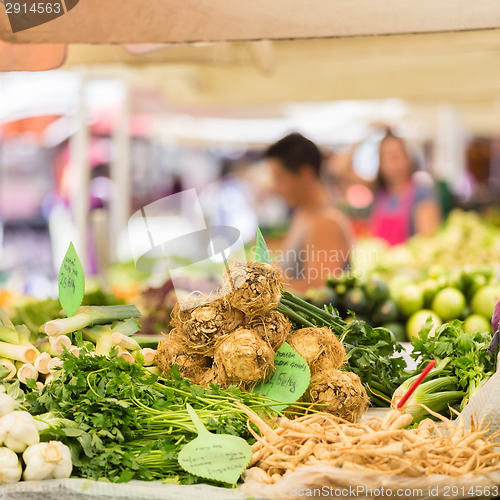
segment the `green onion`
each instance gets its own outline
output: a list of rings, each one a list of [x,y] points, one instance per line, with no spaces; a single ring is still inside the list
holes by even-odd
[[[0,342],[0,357],[15,360],[21,361],[25,363],[33,363],[37,358],[39,353],[35,347],[31,345],[15,345],[4,342]]]
[[[20,345],[20,337],[17,331],[9,328],[4,327],[0,327],[0,341],[9,343],[10,344]]]
[[[117,306],[87,306],[79,308],[76,314],[72,317],[53,320],[46,323],[40,327],[39,331],[45,332],[48,336],[56,336],[74,332],[93,325],[106,324],[126,319],[139,317],[141,312],[133,305],[119,305]]]

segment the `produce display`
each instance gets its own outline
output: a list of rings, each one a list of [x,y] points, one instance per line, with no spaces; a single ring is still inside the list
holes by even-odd
[[[412,356],[418,363],[416,372],[420,373],[426,364],[433,359],[437,362],[436,368],[432,370],[424,383],[420,384],[403,408],[405,412],[411,414],[416,421],[428,416],[426,409],[418,404],[422,403],[436,412],[444,412],[450,407],[461,410],[474,395],[491,377],[495,373],[497,361],[496,356],[488,352],[488,347],[492,337],[490,333],[465,333],[459,320],[443,325],[433,331],[430,322],[413,341],[413,351]],[[394,393],[392,401],[393,407],[397,404],[416,377],[412,377],[406,380]]]
[[[463,328],[466,333],[491,331],[489,323],[495,304],[500,300],[500,283],[495,253],[500,246],[500,232],[498,228],[485,224],[476,214],[455,211],[450,217],[441,231],[432,238],[413,237],[407,243],[393,247],[382,247],[379,253],[375,250],[379,244],[376,240],[368,240],[359,244],[353,253],[352,269],[329,280],[324,289],[307,291],[308,300],[317,304],[331,303],[346,320],[353,312],[358,319],[363,319],[373,326],[383,326],[393,332],[399,342],[410,341],[424,326],[427,319],[431,315],[435,328],[444,322],[460,319],[464,321]]]
[[[158,346],[156,361],[163,372],[168,372],[174,364],[178,365],[182,375],[197,383],[205,384],[212,382],[224,388],[234,384],[250,391],[258,382],[266,379],[274,372],[274,359],[276,351],[287,341],[308,363],[312,376],[309,388],[304,396],[304,400],[312,404],[319,404],[323,410],[350,420],[357,420],[362,414],[368,401],[366,391],[357,373],[340,371],[346,360],[345,350],[334,329],[342,329],[348,325],[330,312],[314,308],[292,294],[283,291],[278,271],[268,263],[233,263],[225,277],[222,294],[192,296],[175,306],[172,315],[173,330]],[[308,321],[308,327],[291,330],[291,323],[287,316],[293,321]],[[324,327],[315,326],[313,314],[317,311],[321,322],[330,321]],[[309,319],[292,310],[301,308]]]
[[[174,370],[169,377],[160,379],[138,363],[129,363],[115,355],[108,357],[86,353],[77,357],[69,353],[65,358],[60,375],[40,392],[27,392],[28,410],[49,425],[42,433],[46,439],[58,439],[67,444],[72,453],[75,472],[78,476],[96,479],[103,478],[114,481],[166,479],[185,484],[191,484],[202,480],[186,472],[178,465],[177,456],[184,445],[196,437],[196,429],[186,409],[187,402],[193,407],[208,430],[247,438],[251,436],[247,427],[245,413],[233,403],[238,402],[260,414],[271,418],[277,415],[269,406],[269,401],[262,395],[244,392],[234,387],[227,389],[213,387],[204,389],[183,378]]]
[[[239,479],[255,477],[264,485],[278,484],[299,468],[322,466],[385,478],[484,478],[500,470],[499,432],[492,431],[499,422],[461,417],[460,411],[473,408],[475,395],[496,381],[499,317],[494,274],[485,268],[464,269],[443,279],[434,289],[425,280],[409,282],[380,271],[363,280],[348,275],[305,299],[285,290],[277,268],[266,262],[230,263],[219,291],[182,294],[171,305],[170,330],[160,337],[144,335],[141,312],[134,304],[118,304],[104,293],[83,305],[83,271],[73,254],[59,278],[59,301],[31,302],[0,311],[0,458],[3,462],[0,483],[72,477],[118,482],[158,480],[178,484],[208,484],[233,488]],[[389,324],[410,319],[417,311],[425,318],[411,336],[416,370],[409,370],[401,354],[402,348]],[[262,388],[298,383],[301,376],[302,386],[290,399],[269,396]],[[365,417],[368,406],[387,407],[384,417]],[[160,308],[171,284],[166,284],[150,312]],[[401,300],[401,290],[405,290],[407,300]],[[482,318],[470,317],[469,310]]]

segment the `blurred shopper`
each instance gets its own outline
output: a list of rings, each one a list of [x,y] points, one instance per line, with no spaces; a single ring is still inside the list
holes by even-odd
[[[282,196],[292,210],[292,217],[289,231],[285,239],[282,251],[275,257],[281,262],[286,282],[293,288],[302,292],[310,287],[323,286],[327,277],[340,271],[348,265],[351,246],[351,228],[348,220],[334,205],[320,179],[320,172],[322,157],[319,148],[308,139],[297,133],[293,133],[283,138],[268,148],[265,155],[272,171],[276,192]]]
[[[427,174],[419,176],[420,172],[413,174],[412,162],[404,141],[389,131],[381,141],[379,151],[379,167],[376,185],[376,192],[371,217],[371,231],[374,236],[383,238],[391,245],[402,243],[415,233],[430,237],[437,230],[441,222],[441,212],[437,194],[430,178]]]

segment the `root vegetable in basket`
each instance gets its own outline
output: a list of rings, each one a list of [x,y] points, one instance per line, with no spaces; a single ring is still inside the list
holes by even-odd
[[[246,383],[252,383],[265,378],[274,370],[274,350],[264,341],[263,341],[255,331],[239,327],[240,328],[222,338],[216,348],[214,359],[220,380],[226,380],[230,383],[239,383],[243,385]]]
[[[274,267],[268,264],[255,262],[251,262],[245,263],[239,262],[233,264],[229,270],[230,276],[225,272],[223,288],[232,306],[242,311],[249,316],[259,315],[275,309],[279,304],[281,297],[281,281],[279,273]]]
[[[309,327],[294,331],[287,340],[291,347],[295,349],[307,362],[310,368],[312,374],[334,369],[335,370],[341,367],[345,361],[346,355],[343,345],[329,328],[325,327],[317,328]]]
[[[309,388],[306,394],[306,399],[313,403],[328,404],[328,408],[318,407],[321,411],[326,411],[336,416],[351,422],[357,421],[362,415],[365,409],[368,400],[366,391],[357,375],[351,372],[344,372],[337,370],[328,370],[330,371],[321,372],[312,377]]]
[[[277,311],[270,311],[268,313],[253,317],[246,321],[245,326],[254,331],[266,342],[269,344],[274,351],[278,350],[283,344],[290,333],[291,325],[290,321],[281,313]]]
[[[184,347],[177,342],[175,329],[158,345],[155,360],[155,364],[159,366],[162,372],[168,373],[175,363],[179,368],[180,375],[189,379],[195,383],[200,384],[207,376],[208,372],[211,372],[211,358],[202,355],[197,353],[188,353]]]
[[[213,296],[205,296],[205,302],[189,309],[181,310],[180,304],[176,304],[172,313],[172,325],[178,334],[178,342],[182,343],[188,350],[209,356],[213,355],[216,342],[222,336],[236,329],[243,321],[243,312],[233,308],[225,298],[221,298],[213,300]]]

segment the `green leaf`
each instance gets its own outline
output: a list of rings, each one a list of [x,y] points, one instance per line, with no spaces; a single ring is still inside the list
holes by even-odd
[[[271,257],[266,243],[264,238],[259,228],[257,228],[256,245],[256,260],[261,263],[265,263],[270,264],[272,263]]]
[[[84,270],[72,242],[69,246],[60,268],[58,280],[59,296],[59,300],[68,317],[73,316],[80,306],[84,296],[85,284]]]
[[[15,400],[19,402],[23,402],[25,397],[25,395],[23,391],[20,387],[20,383],[18,379],[8,384],[5,384],[6,389],[6,393]],[[28,379],[27,382],[29,382],[33,379]],[[36,383],[35,386],[36,388]]]
[[[0,380],[2,380],[10,374],[10,370],[3,365],[0,365]]]

